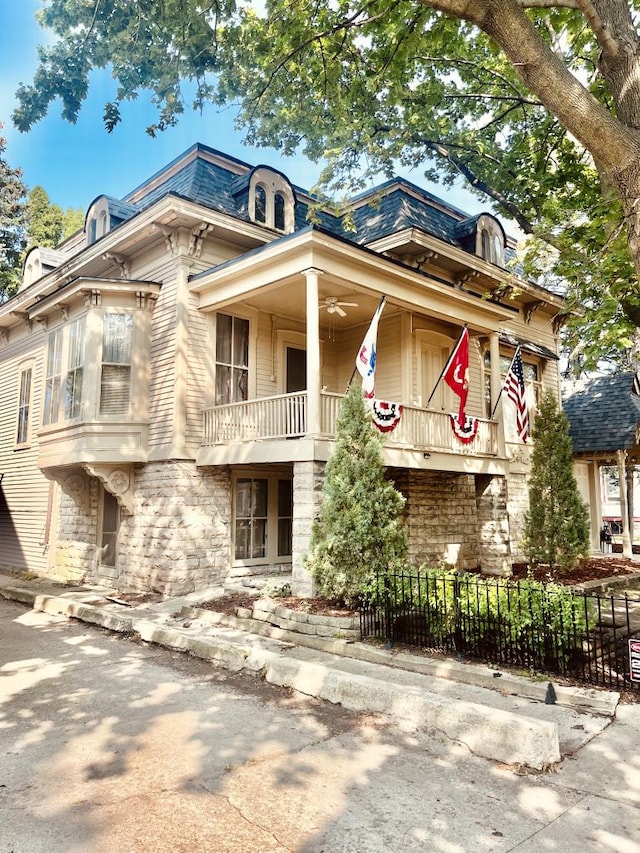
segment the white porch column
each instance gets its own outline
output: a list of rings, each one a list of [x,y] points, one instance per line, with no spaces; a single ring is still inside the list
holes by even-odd
[[[318,282],[319,276],[323,274],[321,270],[314,268],[310,268],[302,272],[306,281],[306,321],[307,395],[307,416],[306,435],[311,436],[319,436],[321,428],[321,407],[320,399],[321,377],[319,324],[319,309]]]
[[[490,334],[489,338],[490,356],[490,395],[491,415],[496,406],[496,403],[499,397],[502,385],[500,366],[499,333],[495,332]],[[504,401],[502,409],[503,414],[498,423],[497,441],[498,445],[498,454],[503,457],[506,456],[505,423],[504,412]]]
[[[620,496],[620,505],[623,531],[622,536],[623,556],[630,558],[632,555],[632,544],[629,529],[627,488],[626,473],[626,452],[623,450],[618,450],[617,455]]]
[[[501,388],[500,358],[499,347],[499,334],[496,332],[490,334],[489,338],[490,352],[490,390],[491,406],[492,412],[495,407]]]

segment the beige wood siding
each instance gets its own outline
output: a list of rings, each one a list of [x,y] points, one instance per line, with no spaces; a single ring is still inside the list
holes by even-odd
[[[150,363],[149,414],[150,419],[149,432],[149,447],[169,444],[172,438],[175,377],[176,286],[175,277],[164,282],[152,316],[151,341],[149,358]]]
[[[42,573],[46,571],[48,558],[47,535],[47,517],[49,501],[49,483],[37,466],[38,448],[37,431],[41,420],[45,333],[35,328],[31,333],[12,332],[10,343],[4,346],[0,371],[0,473],[3,477],[0,487],[0,567],[26,569]],[[31,439],[29,445],[16,449],[16,436],[20,370],[25,366],[33,366],[32,380],[30,418]]]

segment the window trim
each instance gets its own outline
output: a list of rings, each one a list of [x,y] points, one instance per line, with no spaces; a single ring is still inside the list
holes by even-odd
[[[540,398],[544,390],[543,377],[545,363],[544,360],[521,351],[525,383],[525,396],[527,400],[530,419],[534,420]],[[491,406],[489,389],[491,373],[490,364],[490,350],[485,348],[481,361],[482,369],[483,405],[487,420],[492,416],[488,410]],[[500,388],[504,388],[504,383],[509,366],[515,354],[515,349],[507,353],[501,345],[499,353],[499,360],[508,360],[504,373],[500,364]],[[527,367],[536,369],[537,379],[533,380],[527,378]]]
[[[284,175],[266,167],[257,167],[252,173],[249,184],[249,199],[248,206],[250,219],[258,224],[263,225],[281,233],[293,233],[295,226],[295,196],[291,185]],[[259,187],[265,192],[265,220],[258,219],[256,209],[256,194]],[[276,224],[276,195],[283,198],[283,222],[282,227]]]
[[[132,390],[135,344],[135,315],[132,310],[122,309],[111,309],[102,311],[102,332],[100,345],[99,362],[100,367],[99,384],[96,403],[99,418],[108,420],[113,418],[117,420],[128,419],[131,412]],[[130,328],[129,353],[129,362],[105,362],[104,358],[105,352],[105,337],[106,319],[110,316],[118,316],[129,317],[131,322]],[[109,367],[128,367],[128,389],[126,407],[123,411],[112,412],[103,410],[102,405],[103,372],[105,365]]]

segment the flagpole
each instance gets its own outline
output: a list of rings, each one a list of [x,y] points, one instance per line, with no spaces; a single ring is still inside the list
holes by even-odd
[[[504,388],[504,380],[501,385],[501,388],[491,413],[490,418],[492,420],[495,413],[498,405],[500,401]],[[521,349],[521,346],[518,346],[511,361],[506,375],[508,376],[518,354]]]
[[[426,403],[425,408],[427,408],[432,399],[435,394],[439,384],[450,365],[464,334],[465,329],[467,328],[467,324],[465,323],[458,339],[452,350],[448,359],[435,385],[433,390]]]
[[[346,387],[345,394],[349,392],[350,387],[357,371],[357,367],[354,367],[350,378]],[[382,305],[385,303],[386,298],[386,294],[383,294],[375,311],[374,312],[373,317],[375,317],[376,313],[381,310]]]

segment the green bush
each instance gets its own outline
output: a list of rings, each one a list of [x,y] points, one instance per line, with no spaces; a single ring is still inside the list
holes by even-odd
[[[500,657],[500,651],[508,649],[524,665],[543,667],[555,660],[567,664],[582,649],[582,640],[593,610],[591,602],[585,607],[585,599],[566,586],[529,579],[515,583],[452,571],[421,568],[417,571],[379,577],[370,592],[372,603],[384,610],[389,620],[407,619],[409,614],[424,619],[424,631],[433,641],[488,658]]]

